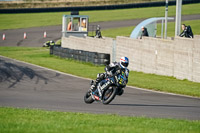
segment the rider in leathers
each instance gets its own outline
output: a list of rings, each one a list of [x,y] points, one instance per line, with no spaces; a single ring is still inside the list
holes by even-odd
[[[127,68],[129,63],[129,61],[127,57],[122,57],[120,60],[120,62],[114,62],[105,67],[104,71],[105,69],[105,72],[103,73],[99,73],[97,76],[97,78],[95,82],[94,80],[92,84],[94,84],[90,87],[92,87],[92,91],[93,91],[97,90],[95,89],[98,83],[104,79],[108,77],[111,77],[118,73],[122,72],[123,70],[127,79],[127,83],[128,83],[129,69]],[[122,95],[124,91],[123,88],[125,88],[125,86],[122,88],[121,89],[120,93],[119,91],[117,95]]]

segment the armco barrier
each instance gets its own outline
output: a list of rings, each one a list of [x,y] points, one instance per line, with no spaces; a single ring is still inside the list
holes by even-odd
[[[52,53],[54,55],[58,56],[62,58],[68,58],[81,61],[86,62],[90,62],[96,65],[106,65],[110,64],[110,54],[99,53],[97,52],[92,52],[80,50],[65,48],[60,47],[56,46],[52,47],[52,51],[50,48],[50,54]]]

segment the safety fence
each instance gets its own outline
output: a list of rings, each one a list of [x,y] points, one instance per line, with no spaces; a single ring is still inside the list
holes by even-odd
[[[52,54],[58,56],[62,58],[67,58],[76,60],[80,61],[94,63],[92,64],[99,65],[106,65],[110,64],[110,54],[100,53],[96,52],[92,52],[80,50],[67,48],[63,48],[58,46],[54,46],[50,48],[50,54]]]

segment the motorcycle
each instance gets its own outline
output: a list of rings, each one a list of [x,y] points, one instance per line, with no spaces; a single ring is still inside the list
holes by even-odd
[[[84,99],[85,103],[90,104],[94,102],[94,101],[101,102],[104,104],[108,104],[114,99],[116,95],[122,95],[124,90],[122,89],[126,86],[128,78],[127,77],[124,71],[122,71],[118,73],[111,77],[108,77],[107,75],[106,79],[103,80],[99,82],[93,90],[92,89],[92,85],[94,81],[92,80],[90,89],[87,91],[84,97]]]

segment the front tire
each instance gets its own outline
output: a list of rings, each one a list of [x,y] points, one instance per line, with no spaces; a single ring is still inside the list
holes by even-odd
[[[116,87],[110,87],[106,90],[105,91],[103,95],[102,103],[104,104],[108,104],[114,99],[116,95],[117,89]]]
[[[85,95],[84,98],[85,103],[90,104],[94,102],[94,101],[91,95],[91,90],[88,90]]]

